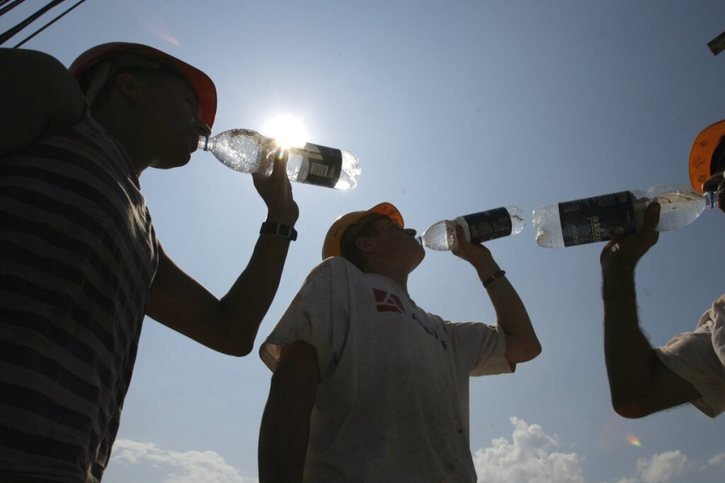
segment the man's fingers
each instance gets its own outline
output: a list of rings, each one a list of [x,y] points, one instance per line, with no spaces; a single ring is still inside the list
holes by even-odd
[[[275,173],[282,172],[286,174],[287,166],[289,151],[281,148],[280,148],[275,151],[274,155],[273,174]]]
[[[643,228],[642,232],[654,232],[659,222],[660,212],[660,205],[656,202],[651,202],[647,207],[644,216]]]

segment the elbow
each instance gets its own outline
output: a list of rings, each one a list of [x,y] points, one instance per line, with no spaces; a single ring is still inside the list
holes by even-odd
[[[537,337],[529,344],[529,348],[528,353],[530,358],[529,360],[533,359],[537,357],[541,354],[542,350],[542,347]]]
[[[526,349],[524,353],[523,358],[520,362],[526,362],[534,359],[540,355],[542,351],[542,347],[538,341],[536,341],[529,345]]]
[[[646,411],[641,403],[636,401],[621,401],[612,399],[612,404],[614,411],[621,416],[628,419],[638,419],[647,416],[651,412]]]
[[[630,391],[625,393],[620,393],[617,391],[611,391],[611,403],[614,410],[617,414],[625,418],[632,419],[637,419],[642,418],[656,412],[655,406],[646,393],[640,392],[634,392]]]
[[[645,417],[652,413],[656,412],[657,402],[656,394],[653,394],[645,381],[636,382],[627,380],[621,380],[610,375],[609,380],[609,384],[611,403],[612,407],[617,414],[628,419],[637,419]]]
[[[244,321],[239,322],[238,325],[220,324],[217,329],[214,335],[215,349],[223,354],[238,357],[243,357],[248,355],[253,351],[260,321],[255,321],[251,323]]]
[[[527,322],[528,328],[516,330],[508,330],[504,327],[506,350],[506,355],[511,363],[522,363],[532,360],[542,353],[542,348],[541,344],[529,321]]]
[[[217,338],[216,343],[210,347],[217,351],[226,355],[237,357],[243,357],[249,355],[252,351],[254,347],[254,338],[246,337],[234,337],[230,336],[221,339]]]
[[[244,341],[240,343],[230,344],[222,349],[220,351],[228,355],[236,357],[244,357],[248,355],[252,352],[253,346],[253,342]]]
[[[242,348],[233,348],[235,349],[229,351],[225,351],[225,354],[232,356],[241,358],[246,356],[250,354],[252,349],[252,347],[246,347]]]
[[[518,344],[514,346],[510,346],[507,350],[507,357],[510,362],[514,364],[527,362],[534,359],[542,352],[542,348],[538,340],[536,339],[526,344]]]

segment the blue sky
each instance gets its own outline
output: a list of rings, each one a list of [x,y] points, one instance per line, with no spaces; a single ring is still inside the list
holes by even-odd
[[[145,321],[137,363],[106,482],[238,483],[256,481],[256,438],[271,376],[255,353],[320,256],[322,238],[334,217],[387,200],[399,206],[409,226],[422,230],[437,220],[500,206],[518,205],[528,214],[542,204],[661,184],[687,184],[687,158],[694,136],[706,125],[725,117],[725,56],[713,57],[705,43],[725,29],[725,3],[716,0],[614,1],[372,1],[90,0],[25,46],[53,54],[67,65],[88,46],[121,39],[154,45],[204,69],[217,83],[220,105],[214,132],[239,127],[259,129],[274,115],[290,113],[304,120],[311,142],[348,149],[360,157],[362,172],[357,189],[347,193],[295,184],[294,195],[300,207],[299,240],[293,244],[278,295],[262,325],[254,353],[242,360],[214,353],[150,320]],[[725,471],[724,418],[711,420],[689,405],[636,421],[621,419],[611,409],[603,359],[599,259],[602,244],[556,250],[537,247],[530,222],[520,235],[488,244],[524,300],[543,344],[543,355],[510,375],[471,380],[471,447],[482,482],[720,482]],[[178,264],[220,297],[246,264],[266,212],[249,176],[228,170],[207,153],[196,153],[187,167],[170,171],[149,170],[141,180],[162,244]],[[713,299],[723,292],[724,216],[713,209],[685,229],[664,234],[639,266],[637,279],[641,320],[653,344],[663,344],[671,335],[691,328]],[[453,320],[495,320],[473,269],[448,253],[431,252],[410,278],[409,290],[418,305]],[[0,19],[3,31],[38,5],[23,5]]]

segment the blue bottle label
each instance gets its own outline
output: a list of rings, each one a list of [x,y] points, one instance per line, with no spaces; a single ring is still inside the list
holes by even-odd
[[[306,156],[309,163],[309,171],[305,181],[299,180],[304,183],[327,187],[334,188],[338,181],[341,173],[342,163],[342,152],[338,149],[307,143],[305,146]]]
[[[498,238],[510,235],[512,232],[512,221],[507,209],[503,207],[463,216],[469,227],[472,243],[479,243]]]
[[[635,232],[634,204],[635,198],[631,192],[625,191],[590,198],[575,200],[558,204],[561,228],[565,247],[569,246],[609,240],[611,231],[616,228],[624,229],[624,234]]]

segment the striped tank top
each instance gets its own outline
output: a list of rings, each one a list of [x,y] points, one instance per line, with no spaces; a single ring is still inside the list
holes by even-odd
[[[13,477],[64,482],[98,482],[106,466],[119,423],[122,405],[129,385],[150,286],[158,264],[158,245],[138,180],[126,152],[89,114],[66,132],[43,139],[15,153],[0,157],[0,478],[4,481]]]

